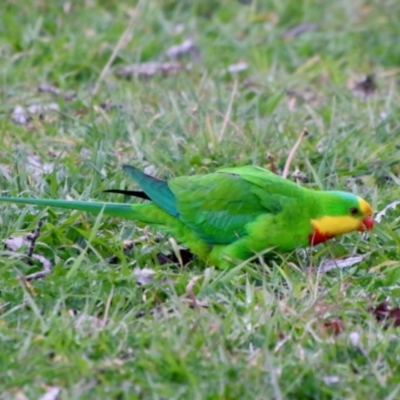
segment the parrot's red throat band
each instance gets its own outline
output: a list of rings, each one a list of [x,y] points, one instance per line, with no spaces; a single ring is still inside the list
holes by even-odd
[[[324,242],[333,238],[336,235],[324,234],[322,233],[317,230],[313,230],[315,231],[309,235],[309,244],[312,246],[314,246]]]

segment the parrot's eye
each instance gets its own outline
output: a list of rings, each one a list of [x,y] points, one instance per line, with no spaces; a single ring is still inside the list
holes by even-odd
[[[358,213],[358,209],[354,207],[350,208],[350,213],[353,215],[357,215]]]

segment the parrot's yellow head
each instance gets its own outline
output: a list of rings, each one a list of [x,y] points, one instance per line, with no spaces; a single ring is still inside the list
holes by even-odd
[[[311,223],[313,230],[312,234],[309,236],[310,244],[316,245],[336,236],[354,231],[363,231],[372,230],[374,225],[373,210],[370,204],[360,197],[344,192],[324,192],[328,195],[322,209],[322,215],[312,219]]]

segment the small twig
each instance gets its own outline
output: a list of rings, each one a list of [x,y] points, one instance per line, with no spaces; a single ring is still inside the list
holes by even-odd
[[[127,27],[120,37],[118,42],[115,47],[110,57],[104,67],[102,71],[91,92],[92,96],[96,95],[101,83],[108,72],[112,64],[120,50],[127,45],[127,44],[131,39],[132,31],[134,24],[136,20],[136,13],[133,13]]]
[[[271,172],[274,172],[272,173],[277,174],[277,171],[276,166],[274,161],[275,161],[274,157],[270,154],[268,154],[267,157],[270,163],[270,168]]]
[[[4,309],[10,305],[11,305],[11,302],[7,302],[1,305],[0,306],[0,312],[4,311],[2,310]]]
[[[238,79],[235,79],[234,84],[230,98],[228,107],[224,117],[223,123],[219,136],[218,141],[221,142],[223,138],[225,131],[230,120],[232,109],[234,99],[236,95],[238,83]]]
[[[52,265],[50,261],[41,255],[34,254],[30,257],[40,262],[42,265],[42,270],[25,276],[25,279],[28,281],[45,278],[44,277],[52,272]]]
[[[33,273],[29,275],[25,276],[25,280],[28,281],[40,279],[44,278],[46,276],[51,273],[51,269],[50,271],[46,271],[42,270],[35,273]]]
[[[192,308],[197,308],[197,300],[194,291],[194,286],[198,280],[202,278],[202,276],[198,275],[190,279],[190,280],[187,286],[186,287],[186,291],[189,296],[191,303],[192,304],[190,304]]]
[[[26,255],[18,255],[24,263],[28,265],[33,265],[32,260],[38,261],[42,266],[42,270],[31,274],[24,277],[18,270],[18,273],[22,276],[20,276],[24,281],[28,281],[42,278],[51,273],[52,269],[52,265],[50,261],[43,256],[34,253],[34,249],[36,242],[40,235],[40,230],[43,225],[43,220],[40,220],[37,224],[35,230],[30,234],[26,236],[18,237],[12,237],[4,241],[6,248],[11,252],[7,255],[13,256],[18,254],[16,251],[23,246],[29,243],[28,251]]]
[[[283,178],[287,178],[290,168],[292,161],[300,145],[303,138],[308,135],[309,132],[308,132],[307,128],[303,128],[303,130],[292,149],[291,150],[287,159],[285,165],[282,175]]]
[[[245,136],[243,132],[242,128],[239,127],[236,123],[231,120],[228,120],[228,124],[234,129],[236,130],[238,134],[241,134],[244,138]],[[220,117],[225,118],[225,115],[221,112],[217,110],[213,110],[214,113]]]
[[[102,324],[102,326],[105,326],[107,324],[109,312],[110,312],[110,307],[113,297],[114,292],[114,288],[112,285],[110,293],[107,299],[104,315],[102,319],[100,320]]]
[[[40,220],[37,224],[36,228],[35,229],[31,234],[27,236],[27,238],[30,242],[30,245],[28,250],[27,255],[28,258],[32,258],[35,245],[37,239],[39,238],[40,234],[40,230],[43,225],[43,220]]]

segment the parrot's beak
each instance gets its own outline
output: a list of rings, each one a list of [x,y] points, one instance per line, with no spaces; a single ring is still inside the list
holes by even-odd
[[[366,216],[368,217],[364,217],[358,229],[358,231],[362,231],[361,232],[368,230],[372,230],[374,225],[374,220],[372,216]]]
[[[363,232],[363,231],[372,230],[374,225],[373,212],[373,210],[370,204],[360,197],[358,198],[361,211],[363,213],[364,217],[361,222],[357,230]]]

